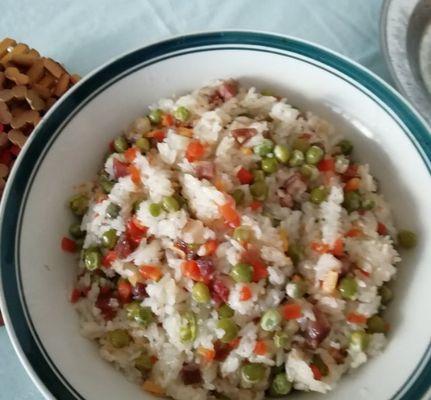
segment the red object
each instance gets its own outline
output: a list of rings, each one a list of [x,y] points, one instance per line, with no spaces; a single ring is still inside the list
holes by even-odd
[[[124,153],[124,155],[126,159],[126,161],[130,163],[134,161],[138,153],[138,151],[136,147],[129,147]]]
[[[350,179],[345,183],[344,190],[347,192],[351,191],[355,191],[359,189],[360,184],[361,180],[359,178],[355,177]]]
[[[132,287],[130,283],[128,281],[124,280],[119,280],[118,283],[117,289],[119,298],[123,304],[126,303],[130,303],[132,296]]]
[[[185,386],[186,385],[191,385],[198,384],[202,382],[202,378],[201,371],[198,365],[191,363],[189,364],[184,364],[179,374]]]
[[[156,142],[163,142],[166,136],[166,134],[165,132],[161,130],[156,130],[158,131],[154,131],[152,137]]]
[[[6,165],[6,166],[10,166],[12,159],[13,158],[9,148],[4,148],[0,153],[0,163]]]
[[[367,317],[361,314],[350,312],[351,313],[347,314],[346,319],[348,322],[356,324],[365,324],[367,321]]]
[[[283,315],[286,320],[296,319],[300,318],[302,314],[301,311],[301,306],[298,304],[293,303],[291,304],[287,304],[283,306]]]
[[[241,145],[247,142],[249,139],[257,134],[257,130],[253,128],[239,128],[231,131],[232,136],[233,136],[237,143]]]
[[[212,349],[201,347],[199,347],[197,351],[199,351],[198,352],[206,362],[210,362],[214,360],[216,352]]]
[[[347,237],[358,237],[362,235],[363,233],[361,229],[355,228],[351,228],[346,234]]]
[[[238,84],[237,82],[233,80],[228,80],[230,81],[226,81],[219,86],[218,91],[219,94],[225,101],[230,99],[236,95],[238,91]]]
[[[113,160],[113,168],[115,177],[118,178],[123,177],[129,175],[129,165],[126,163],[122,162],[115,158]]]
[[[216,250],[217,250],[218,244],[217,240],[213,239],[209,239],[204,245],[206,251],[206,255],[209,256],[215,254]]]
[[[227,344],[225,344],[217,340],[214,344],[215,355],[214,360],[219,361],[224,361],[227,357],[231,351],[233,349]]]
[[[115,251],[111,250],[104,255],[101,262],[103,267],[107,268],[111,266],[112,262],[117,258],[117,255]]]
[[[198,178],[200,179],[204,179],[211,180],[214,178],[215,174],[215,168],[214,163],[213,163],[209,161],[202,161],[196,167],[196,173]]]
[[[116,255],[119,259],[123,259],[127,257],[132,251],[130,243],[126,236],[122,235],[118,240],[114,250],[115,250]]]
[[[342,256],[344,253],[344,244],[342,239],[340,238],[338,238],[334,243],[332,250],[331,248],[331,253],[335,256]]]
[[[217,301],[217,300],[225,302],[229,301],[228,300],[230,291],[229,289],[223,281],[219,279],[215,279],[212,284],[212,294],[213,298]]]
[[[358,175],[358,165],[356,164],[350,164],[347,169],[344,173],[343,176],[348,179],[351,178],[357,177]]]
[[[262,203],[256,200],[255,200],[250,203],[250,207],[252,211],[256,211],[262,208]]]
[[[61,241],[61,246],[62,250],[68,252],[72,253],[76,252],[77,248],[76,242],[75,241],[70,239],[71,238],[63,237]]]
[[[146,286],[145,284],[141,282],[138,282],[133,286],[132,291],[132,296],[134,300],[138,300],[142,301],[144,298],[148,297],[148,294],[146,290]]]
[[[315,364],[311,364],[310,367],[311,371],[312,369],[313,375],[315,380],[319,380],[319,382],[322,378],[322,375],[319,369]]]
[[[250,249],[242,255],[243,261],[253,266],[253,282],[257,282],[268,277],[269,273],[268,273],[266,264],[261,260],[259,253],[256,249]]]
[[[128,169],[132,180],[135,185],[140,185],[141,183],[141,178],[139,169],[134,165],[130,165]]]
[[[377,231],[379,235],[383,235],[381,236],[387,235],[387,229],[385,225],[383,223],[379,222],[377,227]]]
[[[239,215],[232,204],[228,203],[225,204],[219,207],[220,213],[221,213],[227,225],[232,228],[238,227],[240,224],[240,217]]]
[[[246,301],[252,298],[252,293],[249,287],[245,285],[240,289],[240,301]]]
[[[175,121],[172,115],[167,113],[165,114],[163,114],[162,117],[161,122],[163,126],[173,126],[175,122]]]
[[[213,261],[210,258],[206,257],[201,257],[196,260],[196,262],[199,268],[203,280],[207,285],[213,278],[214,270],[215,270]]]
[[[156,281],[160,280],[160,279],[162,275],[162,271],[158,267],[150,265],[143,265],[139,270],[144,279],[146,279]]]
[[[138,245],[142,239],[146,234],[148,230],[148,228],[142,225],[138,222],[136,218],[133,218],[128,221],[126,230],[126,234],[129,241],[130,241],[136,245]]]
[[[370,273],[362,269],[358,268],[359,272],[365,276],[368,277],[371,275]]]
[[[21,150],[22,149],[18,146],[16,145],[12,145],[14,146],[11,146],[10,151],[14,156],[18,156]]]
[[[181,264],[181,268],[183,275],[195,281],[203,281],[203,277],[196,261],[192,260],[187,260],[189,261],[185,261]]]
[[[232,349],[236,348],[237,347],[238,347],[240,340],[240,338],[238,337],[234,339],[228,343],[229,347]]]
[[[330,249],[329,245],[324,243],[318,242],[312,242],[310,246],[312,250],[317,252],[320,253],[328,253]]]
[[[267,352],[267,346],[264,340],[257,340],[254,349],[254,353],[257,355],[265,355]]]
[[[198,140],[194,140],[189,143],[189,144],[186,150],[186,157],[189,162],[192,162],[198,160],[203,157],[204,153],[205,153],[205,149],[202,143]]]
[[[248,184],[252,183],[254,178],[252,173],[248,170],[242,167],[238,170],[238,171],[236,175],[241,184]]]
[[[103,316],[105,320],[111,320],[115,317],[116,313],[116,309],[115,311],[110,304],[111,300],[116,297],[114,297],[111,291],[109,291],[105,293],[101,291],[96,301],[95,305],[100,309]]]
[[[70,301],[73,305],[74,304],[79,300],[81,296],[81,292],[76,288],[74,288],[71,293],[70,297]]]
[[[319,171],[324,172],[334,171],[335,169],[335,163],[333,159],[332,158],[328,158],[320,161],[317,166],[319,170]]]

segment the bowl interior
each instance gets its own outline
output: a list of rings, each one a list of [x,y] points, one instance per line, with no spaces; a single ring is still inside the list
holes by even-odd
[[[332,69],[303,57],[240,48],[199,51],[173,56],[131,72],[110,83],[71,113],[63,127],[50,143],[35,172],[18,230],[21,236],[19,247],[21,278],[29,315],[42,345],[60,374],[86,399],[117,398],[150,398],[99,357],[96,345],[79,336],[78,317],[68,301],[76,270],[76,257],[61,252],[60,241],[71,221],[66,202],[74,186],[93,178],[100,165],[109,142],[136,117],[145,113],[146,107],[160,98],[189,91],[214,78],[235,77],[244,84],[268,88],[285,97],[294,105],[322,115],[353,140],[357,159],[369,164],[393,210],[398,226],[416,230],[420,244],[413,252],[404,254],[395,285],[396,297],[389,310],[391,329],[389,344],[384,353],[342,379],[339,385],[327,398],[343,400],[355,393],[356,399],[389,399],[396,393],[413,372],[427,348],[431,330],[431,315],[428,311],[431,249],[426,243],[431,236],[431,212],[427,190],[430,186],[429,172],[414,143],[403,130],[402,123],[376,100],[375,96]],[[319,394],[304,394],[303,399],[318,399]]]

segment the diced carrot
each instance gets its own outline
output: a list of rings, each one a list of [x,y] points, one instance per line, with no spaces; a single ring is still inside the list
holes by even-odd
[[[148,379],[143,383],[142,388],[146,391],[154,395],[159,396],[164,396],[165,392],[163,388],[154,382]]]
[[[319,382],[322,378],[322,375],[319,369],[315,364],[311,364],[310,367],[311,371],[312,369],[313,375],[315,380],[319,380]]]
[[[249,184],[253,182],[254,178],[252,173],[248,170],[242,167],[238,170],[238,171],[236,175],[241,184]]]
[[[387,229],[386,225],[382,224],[384,223],[378,222],[377,230],[378,234],[383,236],[387,235]]]
[[[191,279],[195,281],[203,281],[203,277],[200,271],[200,269],[196,261],[192,260],[186,260],[188,261],[184,261],[181,265],[181,268],[182,274],[186,277]]]
[[[79,300],[81,296],[81,292],[76,288],[74,288],[71,293],[70,300],[71,303],[74,304]]]
[[[200,356],[207,362],[211,362],[215,357],[216,352],[215,351],[214,349],[205,348],[203,347],[199,347],[197,351]]]
[[[256,211],[262,208],[262,202],[255,200],[250,203],[250,207],[252,211]]]
[[[229,347],[232,349],[236,348],[236,346],[237,348],[240,342],[240,338],[238,337],[234,339],[228,343]]]
[[[327,244],[319,242],[312,242],[310,246],[312,250],[322,254],[324,253],[328,253],[330,250],[330,246]]]
[[[225,186],[224,182],[221,178],[217,177],[214,181],[214,185],[219,191],[224,192],[225,190]]]
[[[267,352],[267,346],[265,341],[263,340],[257,340],[254,349],[254,353],[257,355],[265,355]]]
[[[77,248],[76,242],[73,240],[69,238],[65,237],[63,237],[61,241],[61,246],[62,250],[68,252],[72,253],[76,252]]]
[[[215,254],[216,250],[217,250],[218,244],[217,240],[213,239],[209,239],[204,245],[206,253],[207,256]]]
[[[140,185],[141,183],[141,178],[139,169],[134,165],[129,165],[129,172],[132,180],[135,185]]]
[[[355,228],[351,228],[346,234],[347,237],[358,237],[363,235],[363,233],[361,229]]]
[[[361,314],[351,312],[347,314],[346,319],[348,322],[356,324],[365,324],[367,321],[367,317]]]
[[[335,169],[335,163],[333,159],[331,158],[327,158],[322,160],[318,163],[317,168],[320,170],[318,171],[325,172],[334,171]]]
[[[269,274],[267,268],[267,266],[261,261],[262,260],[256,259],[252,261],[249,261],[253,268],[253,282],[258,282],[263,279],[267,278]]]
[[[292,303],[288,303],[290,304],[285,304],[283,307],[283,315],[286,320],[296,319],[300,318],[302,314],[301,310],[301,306],[298,304]]]
[[[157,142],[161,142],[165,139],[166,135],[164,131],[159,129],[158,129],[146,133],[145,135],[146,137],[155,139]]]
[[[131,284],[127,281],[121,278],[118,282],[117,288],[119,297],[123,304],[124,303],[128,303],[131,301],[132,293],[132,288]]]
[[[336,256],[342,256],[344,253],[344,244],[342,239],[340,238],[338,238],[334,243],[334,244],[331,250],[331,253]]]
[[[161,278],[162,274],[162,271],[158,267],[150,265],[143,265],[139,270],[144,279],[153,280],[153,281],[157,281]]]
[[[240,301],[246,301],[250,299],[251,299],[252,295],[251,289],[246,285],[244,285],[240,290]]]
[[[135,159],[138,153],[138,151],[136,147],[129,147],[124,153],[125,159],[130,163],[132,163]]]
[[[361,180],[359,178],[355,177],[356,178],[352,178],[347,181],[344,187],[344,190],[347,192],[351,191],[355,191],[359,189],[360,184]]]
[[[226,203],[226,204],[219,206],[220,213],[221,213],[225,221],[228,226],[234,228],[239,226],[240,224],[240,217],[234,207],[231,203]]]
[[[112,262],[117,258],[117,254],[114,250],[110,250],[104,255],[101,262],[103,267],[107,268],[111,266]]]
[[[174,125],[175,121],[172,115],[168,113],[162,115],[161,123],[162,125],[167,127],[172,126]]]
[[[192,162],[198,160],[203,157],[204,153],[205,153],[205,149],[202,143],[198,140],[194,140],[189,143],[187,148],[186,151],[186,157],[189,162]]]

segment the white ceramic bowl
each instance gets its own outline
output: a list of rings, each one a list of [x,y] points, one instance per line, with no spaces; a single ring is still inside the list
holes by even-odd
[[[28,143],[13,171],[3,198],[1,234],[1,280],[3,292],[2,305],[8,329],[16,350],[31,377],[47,398],[92,400],[150,398],[99,357],[96,346],[79,335],[77,317],[68,300],[75,272],[75,258],[60,251],[60,240],[70,222],[66,201],[74,185],[92,178],[100,165],[107,143],[153,102],[160,98],[189,91],[214,78],[238,77],[243,83],[271,89],[286,96],[294,105],[315,111],[330,120],[354,142],[357,155],[362,162],[369,162],[385,196],[392,202],[397,225],[415,230],[419,238],[419,247],[404,256],[395,286],[396,299],[390,307],[388,316],[392,327],[386,352],[342,379],[336,390],[327,395],[326,399],[418,399],[426,394],[431,381],[430,343],[431,329],[430,297],[431,273],[431,246],[427,246],[431,238],[430,175],[431,139],[422,120],[396,92],[368,71],[338,55],[316,46],[295,39],[252,32],[221,32],[179,37],[132,52],[104,66],[80,83],[50,111]],[[316,394],[306,394],[300,398],[309,400],[322,397]]]

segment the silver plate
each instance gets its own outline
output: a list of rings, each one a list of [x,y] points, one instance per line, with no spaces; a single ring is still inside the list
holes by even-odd
[[[431,0],[385,0],[382,10],[381,19],[381,44],[389,69],[397,87],[413,104],[431,126]]]

